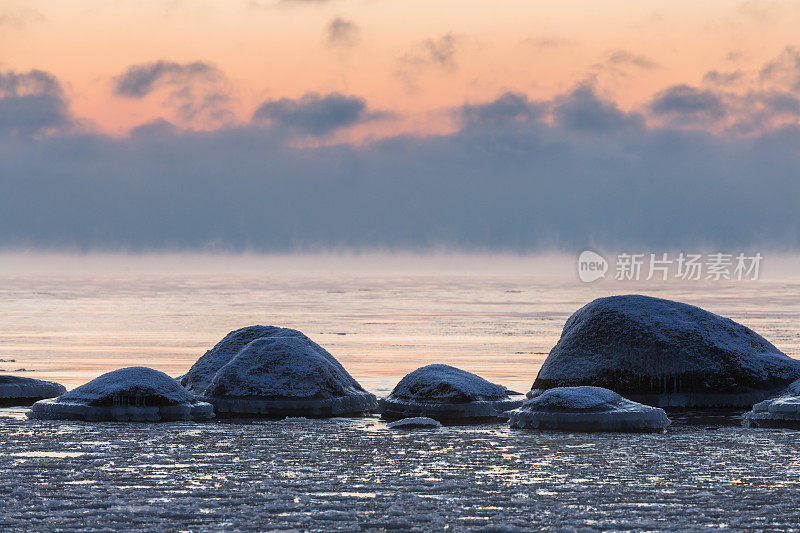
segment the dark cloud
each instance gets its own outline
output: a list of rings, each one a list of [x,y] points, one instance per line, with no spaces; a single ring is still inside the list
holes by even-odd
[[[570,92],[555,99],[553,114],[556,121],[560,126],[571,130],[598,133],[605,133],[627,129],[641,127],[643,122],[642,117],[634,113],[625,113],[612,101],[599,98],[593,85],[587,83],[580,85]]]
[[[611,53],[608,58],[608,62],[613,65],[622,66],[631,66],[646,70],[651,70],[659,66],[658,64],[652,60],[644,56],[639,55],[623,50],[619,50]]]
[[[360,28],[354,22],[346,20],[340,17],[335,17],[326,27],[326,40],[329,46],[336,47],[351,47],[356,45],[360,39]]]
[[[670,116],[678,119],[713,121],[723,118],[727,112],[721,97],[711,91],[697,88],[682,84],[670,87],[656,94],[650,104],[651,111],[658,116]]]
[[[10,71],[0,71],[0,136],[15,135],[27,136],[66,126],[70,123],[70,116],[61,85],[55,77],[48,73],[38,70],[20,72]]]
[[[319,136],[331,133],[339,129],[354,125],[369,118],[366,102],[363,98],[335,93],[323,95],[315,93],[309,93],[296,100],[286,98],[265,101],[254,111],[253,118],[255,122],[269,121],[276,128],[285,129],[292,133]]]
[[[180,63],[162,60],[160,61],[130,66],[127,70],[113,79],[113,91],[118,96],[139,99],[147,96],[162,86],[174,86],[185,87],[195,81],[216,81],[222,77],[221,72],[214,66],[206,62],[198,61],[187,63]]]
[[[716,70],[712,70],[705,73],[703,77],[703,82],[708,84],[721,86],[734,84],[740,81],[744,78],[744,73],[738,70],[734,71],[723,72]]]
[[[129,131],[129,136],[132,138],[160,138],[171,137],[179,134],[181,129],[170,122],[162,118],[160,118],[150,122],[138,125]]]
[[[61,96],[63,92],[62,88],[59,82],[52,74],[39,70],[33,70],[25,72],[17,72],[12,70],[4,71],[0,71],[0,96],[18,96],[26,94],[46,94],[56,96]]]
[[[178,119],[183,123],[190,123],[196,120],[202,120],[209,124],[221,124],[231,119],[233,115],[229,108],[231,100],[225,75],[215,65],[201,61],[184,63],[163,60],[154,62],[130,66],[121,74],[113,78],[112,83],[114,94],[121,97],[136,99],[143,99],[157,93],[163,98],[165,104],[175,109]]]
[[[485,103],[464,105],[458,111],[459,116],[468,124],[503,123],[516,120],[528,120],[541,116],[542,112],[541,106],[532,102],[523,94],[511,92],[506,92],[493,101]]]

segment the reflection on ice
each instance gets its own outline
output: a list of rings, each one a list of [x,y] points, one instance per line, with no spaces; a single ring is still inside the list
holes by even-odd
[[[14,457],[37,458],[37,457],[54,458],[71,458],[83,456],[83,453],[75,452],[42,451],[33,451],[29,452],[19,452],[8,454]]]

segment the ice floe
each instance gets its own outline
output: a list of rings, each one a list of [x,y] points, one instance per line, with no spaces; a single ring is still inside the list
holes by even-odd
[[[508,413],[511,427],[589,432],[624,432],[661,431],[671,423],[664,410],[631,401],[610,390],[598,387],[580,386],[578,387],[563,387],[546,390],[537,396],[528,400],[520,407]]]
[[[506,411],[519,406],[523,401],[511,399],[503,386],[492,383],[472,373],[448,365],[432,364],[415,370],[404,377],[393,390],[389,396],[378,403],[384,418],[399,418],[423,416],[446,421],[481,418],[499,417]]]
[[[212,403],[218,414],[231,416],[246,415],[271,417],[304,416],[319,417],[357,415],[372,411],[377,407],[376,397],[362,388],[332,355],[298,331],[254,326],[233,332],[202,358],[184,378],[200,389],[206,378],[200,374],[216,369],[208,385],[203,389],[202,398]],[[251,338],[259,333],[267,333],[263,336]],[[217,365],[224,358],[224,364]]]
[[[429,428],[441,427],[441,423],[438,421],[428,417],[411,417],[409,418],[404,418],[387,424],[387,428],[398,429],[406,429]]]
[[[539,391],[556,387],[585,385],[605,387],[632,399],[649,405],[683,407],[728,407],[749,406],[772,395],[800,377],[800,362],[787,356],[762,337],[741,324],[688,304],[639,295],[624,295],[596,299],[577,311],[567,320],[560,339],[545,361],[528,397],[536,395]]]
[[[175,380],[162,372],[147,367],[130,367],[109,372],[79,387],[56,398],[36,402],[27,413],[28,417],[36,419],[73,419],[91,421],[145,421],[200,420],[214,418],[213,408],[209,403],[200,401]]]
[[[794,382],[784,391],[776,397],[755,404],[751,410],[743,415],[745,425],[759,427],[777,427],[800,428],[800,380]]]
[[[0,405],[9,406],[30,405],[35,402],[42,399],[52,398],[62,394],[67,391],[63,385],[53,382],[18,376],[0,375]]]

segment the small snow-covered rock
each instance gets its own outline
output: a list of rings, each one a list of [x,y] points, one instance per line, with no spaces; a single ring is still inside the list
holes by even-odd
[[[374,395],[364,390],[330,354],[308,338],[294,330],[287,330],[294,333],[287,336],[271,335],[254,339],[241,348],[238,352],[216,371],[202,397],[213,404],[218,414],[237,415],[252,415],[272,417],[300,416],[323,417],[362,414],[376,409],[376,400]]]
[[[792,383],[787,389],[777,396],[754,405],[751,411],[743,414],[744,423],[748,426],[761,427],[777,427],[800,428],[800,380]]]
[[[668,300],[638,295],[624,295],[596,299],[577,311],[567,320],[560,339],[545,361],[532,387],[529,398],[542,390],[558,387],[587,385],[605,387],[635,401],[658,406],[691,407],[712,406],[725,407],[748,406],[773,394],[800,377],[800,361],[788,357],[762,337],[743,325],[691,305]]]
[[[589,432],[630,432],[661,431],[671,423],[662,409],[645,405],[628,400],[614,392],[600,387],[581,386],[579,387],[561,387],[548,390],[533,398],[528,400],[519,408],[509,412],[510,427]]]
[[[492,383],[472,373],[448,365],[434,364],[417,369],[406,375],[397,385],[388,397],[380,401],[380,409],[384,418],[397,418],[423,416],[446,421],[464,419],[487,418],[499,417],[504,412],[520,405],[522,400],[512,400],[503,386]]]
[[[398,429],[434,428],[442,426],[440,422],[431,418],[425,417],[412,417],[408,418],[404,418],[387,424],[387,428]]]
[[[213,407],[207,402],[199,401],[188,391],[175,380],[162,372],[147,367],[130,367],[109,372],[79,387],[56,398],[36,402],[27,413],[28,417],[36,419],[73,419],[91,421],[144,421],[199,420],[214,418]]]
[[[63,385],[53,382],[24,377],[5,375],[0,375],[0,405],[11,406],[15,406],[30,405],[41,399],[53,398],[67,391]]]

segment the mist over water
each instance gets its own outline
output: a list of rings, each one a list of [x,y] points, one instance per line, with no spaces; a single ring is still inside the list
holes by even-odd
[[[517,256],[445,253],[424,255],[379,253],[363,254],[227,255],[199,254],[92,254],[0,253],[0,294],[5,310],[0,316],[0,368],[6,373],[59,381],[71,388],[112,369],[134,365],[150,366],[176,376],[183,374],[195,360],[231,330],[251,324],[271,324],[299,329],[330,350],[367,389],[385,395],[404,374],[426,364],[446,362],[523,392],[529,388],[547,354],[558,339],[566,317],[593,298],[613,294],[640,293],[684,301],[737,320],[757,331],[790,356],[800,357],[800,276],[791,273],[797,257],[766,253],[762,278],[756,281],[614,281],[612,273],[596,283],[582,283],[576,275],[575,256],[559,254]]]

